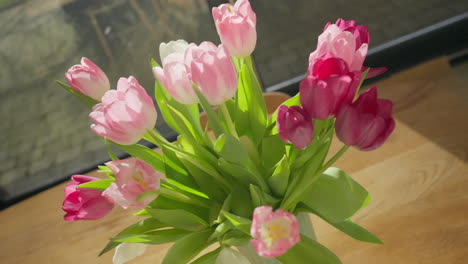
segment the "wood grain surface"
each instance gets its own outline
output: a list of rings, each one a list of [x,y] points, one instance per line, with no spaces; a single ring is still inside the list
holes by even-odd
[[[468,104],[468,85],[456,77],[445,58],[440,58],[395,75],[377,84],[381,96],[394,100],[397,125],[395,132],[384,146],[372,152],[350,151],[335,165],[347,171],[371,193],[373,201],[352,219],[384,240],[385,245],[377,245],[356,241],[334,229],[319,219],[313,218],[314,226],[319,240],[338,255],[345,264],[358,263],[438,263],[463,264],[468,263]],[[112,263],[112,252],[98,258],[97,254],[112,236],[128,225],[137,221],[137,217],[131,216],[132,210],[126,211],[116,208],[108,217],[95,221],[64,222],[61,207],[65,183],[61,184],[7,209],[0,212],[0,263],[14,264],[99,263]],[[145,255],[130,263],[160,263],[169,245],[149,246]],[[277,99],[268,105],[272,109],[281,101]],[[336,140],[331,151],[340,148],[340,143]]]

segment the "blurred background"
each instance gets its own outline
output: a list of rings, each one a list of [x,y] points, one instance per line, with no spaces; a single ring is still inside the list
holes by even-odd
[[[71,174],[87,172],[109,159],[103,141],[90,131],[89,112],[72,96],[55,84],[54,80],[64,81],[64,73],[84,56],[92,60],[106,72],[114,88],[119,77],[135,76],[152,96],[154,81],[149,62],[152,57],[159,61],[158,43],[179,39],[198,43],[204,40],[219,43],[211,15],[211,7],[230,1],[204,0],[0,0],[0,187],[0,207],[5,207],[19,200],[69,178]],[[257,15],[258,44],[253,57],[265,91],[279,90],[294,93],[297,89],[297,83],[307,69],[309,53],[315,49],[318,36],[327,22],[334,22],[338,18],[351,19],[368,26],[371,36],[371,48],[365,66],[388,66],[391,70],[385,76],[436,56],[445,55],[450,57],[460,75],[468,80],[468,65],[466,61],[468,45],[468,2],[464,0],[371,0],[352,1],[346,0],[298,0],[292,1],[250,0]],[[157,127],[167,138],[174,138],[174,134],[159,117]]]

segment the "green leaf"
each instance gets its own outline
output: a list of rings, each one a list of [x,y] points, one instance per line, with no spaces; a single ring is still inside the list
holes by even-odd
[[[170,248],[165,257],[162,264],[183,264],[187,263],[197,255],[205,248],[209,246],[209,242],[208,244],[207,241],[213,231],[210,229],[206,229],[191,233],[180,239]]]
[[[149,209],[148,207],[147,211],[153,218],[157,219],[163,223],[167,224],[168,226],[172,226],[176,228],[193,231],[198,230],[208,225],[205,220],[196,215],[185,210],[179,209]]]
[[[245,245],[251,240],[251,236],[244,233],[244,232],[237,230],[230,230],[229,232],[224,235],[222,240],[221,243],[223,246],[241,246]]]
[[[286,155],[284,155],[280,162],[277,165],[272,175],[268,180],[268,183],[272,190],[274,194],[280,197],[283,197],[286,191],[288,185],[290,172],[289,164],[288,159]]]
[[[347,234],[353,238],[361,241],[379,244],[384,244],[379,238],[364,228],[360,226],[348,219],[342,222],[338,223],[334,223],[328,222],[332,225],[339,230]]]
[[[140,234],[149,231],[161,228],[168,226],[167,225],[155,219],[151,218],[147,218],[147,219],[142,220],[126,228],[119,233],[118,236],[137,234]],[[119,242],[110,241],[106,246],[99,254],[99,256],[100,256],[116,247],[121,243]]]
[[[165,167],[165,174],[167,178],[177,182],[188,187],[192,189],[198,189],[196,182],[190,177],[188,172],[185,167],[174,152],[164,146],[161,146],[163,154],[162,156]]]
[[[225,132],[222,125],[221,126],[221,122],[213,109],[206,99],[201,93],[198,88],[194,86],[193,88],[197,95],[200,101],[200,104],[205,112],[207,116],[209,124],[211,127],[216,137],[220,137],[218,136]]]
[[[114,144],[124,151],[132,156],[140,159],[151,165],[154,169],[163,173],[165,172],[165,163],[164,165],[163,159],[160,154],[159,154],[153,150],[142,145],[137,144],[131,145],[121,145],[114,142],[111,142]]]
[[[115,182],[115,180],[109,179],[106,179],[102,180],[98,180],[85,183],[78,185],[78,187],[83,188],[100,190],[104,190],[108,188],[111,184],[111,183]]]
[[[282,158],[286,153],[285,150],[285,143],[281,140],[279,136],[275,135],[271,136],[268,136],[263,138],[262,145],[261,158],[263,162],[263,166],[266,168],[274,168],[275,166]]]
[[[229,211],[237,215],[248,218],[251,218],[254,209],[252,203],[251,197],[249,191],[245,188],[243,188],[239,186],[233,188],[231,194],[232,196],[230,204],[230,208],[231,209],[227,210],[223,208],[223,211]]]
[[[236,99],[238,111],[235,116],[235,121],[239,136],[248,135],[257,146],[263,137],[266,129],[267,117],[266,105],[263,97],[262,90],[252,67],[252,64],[250,58],[246,58],[239,73],[239,84]]]
[[[120,235],[111,239],[113,241],[123,243],[136,243],[157,244],[161,244],[174,242],[192,232],[186,230],[176,229],[164,229],[140,234]]]
[[[349,218],[370,201],[370,197],[367,191],[358,183],[352,179],[341,169],[330,167],[323,173],[311,187],[302,202],[331,222],[336,223],[341,222]]]
[[[341,262],[337,256],[332,252],[328,249],[316,241],[309,238],[305,236],[301,235],[301,241],[290,249],[283,255],[276,258],[284,264],[290,264],[309,263],[332,264],[340,264]]]
[[[253,206],[256,207],[264,205],[269,205],[275,207],[276,207],[278,203],[280,200],[262,191],[258,186],[251,184],[249,188],[252,200]]]
[[[209,241],[212,241],[220,237],[230,230],[232,230],[233,226],[229,221],[225,221],[223,222],[217,226],[212,235],[210,236]]]
[[[100,102],[79,92],[73,89],[69,86],[64,83],[57,80],[56,83],[73,95],[79,100],[87,107],[90,109],[96,104],[100,103]]]
[[[216,262],[216,260],[221,250],[221,248],[217,248],[217,249],[205,254],[191,263],[192,264],[215,264]]]
[[[250,219],[244,218],[237,215],[232,214],[227,212],[223,212],[223,215],[232,223],[235,228],[243,232],[248,235],[250,235],[250,229],[252,222]]]
[[[172,210],[170,209],[181,209],[193,214],[203,219],[208,219],[209,209],[207,206],[196,205],[191,200],[190,203],[186,202],[187,198],[182,194],[175,191],[172,193],[178,194],[186,199],[182,200],[178,197],[169,196],[165,194],[167,192],[167,188],[163,187],[161,191],[161,195],[155,200],[148,205],[152,208]]]

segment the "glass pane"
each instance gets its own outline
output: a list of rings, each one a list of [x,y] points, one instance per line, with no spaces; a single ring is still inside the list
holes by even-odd
[[[117,0],[83,1],[64,0],[30,1],[11,0],[0,2],[0,66],[0,80],[0,105],[2,121],[0,125],[0,202],[64,178],[72,173],[92,168],[98,163],[108,159],[103,142],[90,129],[89,111],[73,97],[53,82],[57,79],[64,81],[64,72],[84,56],[90,58],[106,72],[114,88],[119,77],[135,76],[152,97],[154,82],[149,62],[151,56],[159,61],[158,48],[160,42],[183,38],[190,42],[199,42],[203,40],[218,41],[210,11],[205,0]],[[158,126],[162,133],[170,133],[159,117]]]
[[[269,0],[250,0],[257,15],[258,42],[254,56],[264,84],[267,87],[289,79],[305,73],[308,62],[308,55],[315,49],[318,35],[322,32],[324,25],[328,22],[335,22],[337,18],[351,19],[368,26],[371,36],[371,48],[425,27],[468,11],[468,5],[466,0],[454,0],[449,2],[442,0],[427,0],[423,1],[417,0],[393,1],[384,0],[360,1],[338,0],[331,1],[317,0],[273,1]]]

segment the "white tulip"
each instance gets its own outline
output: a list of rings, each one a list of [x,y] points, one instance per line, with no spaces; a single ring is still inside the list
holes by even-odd
[[[184,53],[188,46],[189,44],[184,40],[180,39],[175,41],[171,41],[167,43],[162,42],[159,47],[159,51],[162,65],[163,66],[169,62],[174,61],[183,62],[184,54]]]

